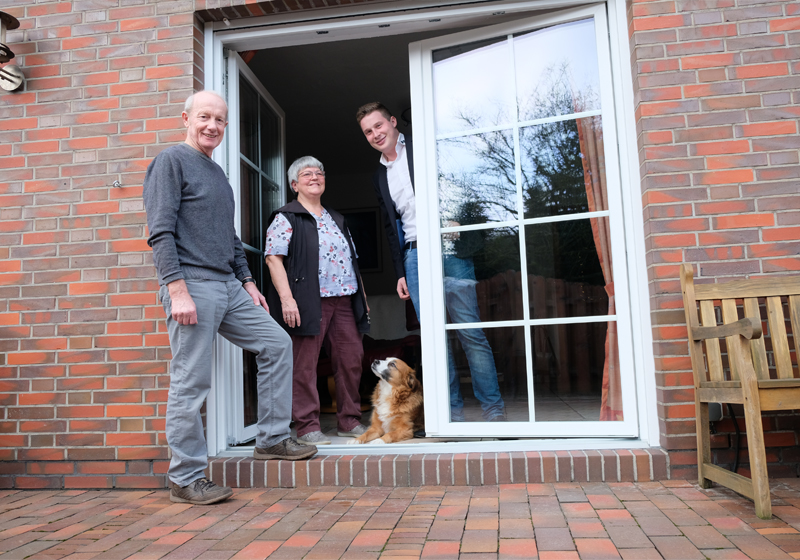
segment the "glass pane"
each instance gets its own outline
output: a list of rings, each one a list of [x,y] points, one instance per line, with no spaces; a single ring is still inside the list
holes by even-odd
[[[274,182],[278,184],[282,184],[281,177],[283,170],[280,165],[281,152],[280,147],[280,129],[278,117],[265,101],[262,98],[260,102],[261,144],[261,170]]]
[[[450,374],[450,406],[452,422],[512,421],[517,422],[528,422],[529,416],[524,327],[507,327],[482,329],[461,329],[448,331],[448,358]]]
[[[525,218],[552,216],[608,209],[602,125],[600,116],[573,120],[568,120],[520,128],[520,146],[522,166],[524,211]]]
[[[242,242],[257,248],[262,248],[262,237],[263,233],[260,230],[260,225],[259,212],[260,208],[259,201],[259,173],[248,164],[242,160],[240,167],[240,193],[241,215],[241,238]]]
[[[244,406],[243,415],[243,425],[246,427],[257,423],[257,372],[256,354],[243,349],[243,402]]]
[[[593,18],[554,26],[514,37],[515,69],[520,122],[596,109],[600,108],[599,91],[599,75]]]
[[[531,319],[609,315],[609,300],[605,285],[612,283],[611,253],[607,218],[594,218],[525,226],[526,253],[530,307]]]
[[[512,132],[507,130],[437,141],[437,155],[440,215],[442,227],[452,227],[452,222],[464,225],[517,219],[517,200],[514,145]]]
[[[489,126],[508,124],[516,117],[514,94],[509,85],[513,83],[513,72],[509,44],[504,36],[475,44],[462,45],[434,51],[433,75],[436,134],[443,134]]]
[[[511,227],[490,230],[466,231],[442,234],[442,245],[444,288],[448,323],[465,323],[522,319],[522,298],[520,286],[519,228]]]
[[[619,378],[619,363],[616,339],[616,322],[609,322],[538,326],[532,327],[535,416],[536,421],[575,421],[622,420],[622,399]]]
[[[245,254],[248,264],[248,266],[255,281],[256,281],[256,285],[262,293],[266,293],[264,288],[266,288],[263,284],[263,280],[262,267],[265,266],[263,253],[250,250],[250,249],[245,248]]]
[[[280,196],[279,187],[261,175],[261,213],[264,229],[259,238],[262,244],[259,247],[263,249],[263,243],[265,239],[266,231],[269,224],[269,219],[272,213],[277,209],[282,206]]]
[[[258,105],[259,101],[258,96],[254,88],[240,75],[239,85],[240,85],[239,105],[240,125],[240,150],[242,155],[258,166]]]

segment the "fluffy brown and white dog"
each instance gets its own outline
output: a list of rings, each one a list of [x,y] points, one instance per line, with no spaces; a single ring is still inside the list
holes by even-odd
[[[351,444],[385,444],[413,438],[415,431],[423,428],[423,397],[422,388],[413,369],[400,359],[390,358],[383,360],[375,360],[370,368],[380,380],[372,395],[372,405],[373,409],[370,427],[364,434],[346,443]]]

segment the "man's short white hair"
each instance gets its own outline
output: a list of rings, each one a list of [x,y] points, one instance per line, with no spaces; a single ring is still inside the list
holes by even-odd
[[[197,95],[203,93],[207,93],[217,97],[225,103],[227,111],[227,104],[225,100],[222,95],[215,91],[211,90],[201,90],[191,95],[186,99],[184,107],[184,111],[187,115],[191,114],[193,103]]]

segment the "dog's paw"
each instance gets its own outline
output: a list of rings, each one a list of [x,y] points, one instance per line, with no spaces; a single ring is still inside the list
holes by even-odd
[[[349,439],[346,441],[346,445],[358,445],[362,443],[356,438],[351,438],[353,439]]]
[[[378,438],[369,442],[369,444],[374,445],[379,445],[386,444],[386,443],[382,438]]]

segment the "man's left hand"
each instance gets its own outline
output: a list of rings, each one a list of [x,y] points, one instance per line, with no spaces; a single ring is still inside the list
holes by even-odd
[[[265,297],[261,293],[256,286],[254,282],[249,282],[244,284],[244,288],[252,298],[255,305],[261,305],[268,313],[269,309]]]

